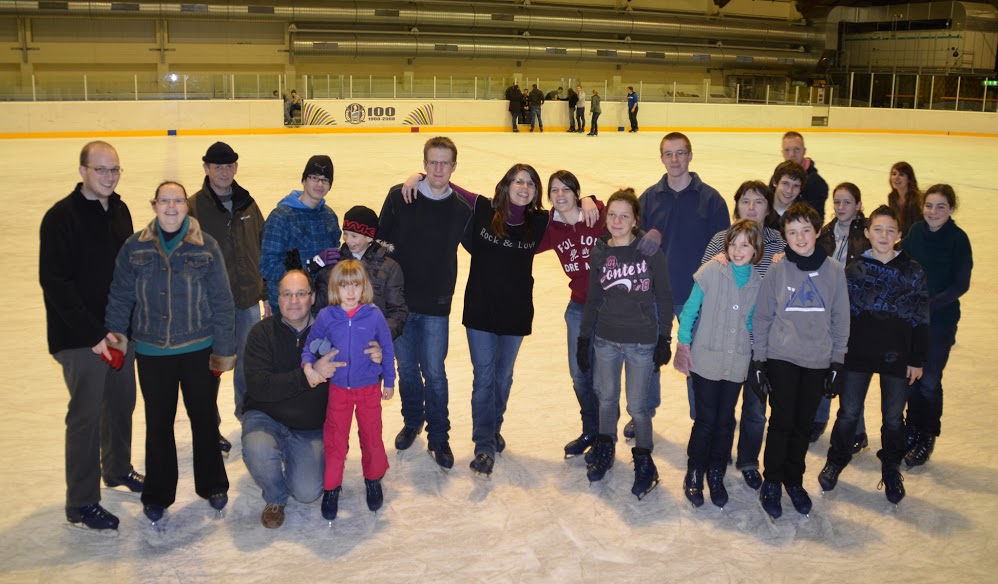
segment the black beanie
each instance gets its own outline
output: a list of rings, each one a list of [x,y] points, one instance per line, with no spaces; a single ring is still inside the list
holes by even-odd
[[[309,160],[302,174],[302,182],[304,182],[309,175],[314,175],[325,176],[332,184],[333,176],[333,164],[331,158],[326,155],[313,155]]]
[[[376,236],[378,225],[378,216],[373,210],[365,206],[354,206],[345,213],[343,224],[343,231],[350,231],[373,238]]]
[[[209,147],[206,153],[202,158],[203,162],[213,164],[230,164],[234,163],[238,160],[238,156],[229,145],[223,142],[216,142]]]

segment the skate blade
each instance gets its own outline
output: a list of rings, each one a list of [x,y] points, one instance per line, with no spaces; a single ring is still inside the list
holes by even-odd
[[[657,487],[659,483],[659,479],[655,479],[651,486],[641,493],[635,495],[639,501],[640,501]]]
[[[166,532],[168,527],[168,519],[165,514],[162,518],[157,521],[153,522],[146,519],[147,524],[155,533],[162,534]]]
[[[102,482],[102,489],[107,491],[118,492],[127,494],[140,496],[142,491],[133,491],[124,484],[114,486],[110,486]]]
[[[433,462],[435,467],[444,475],[448,475],[451,469],[438,464],[432,452],[427,449],[426,452],[429,456]]]
[[[105,538],[114,538],[118,537],[118,529],[91,529],[81,522],[77,523],[73,523],[66,520],[65,527],[73,531],[86,533]]]
[[[491,473],[484,473],[476,471],[472,471],[473,477],[483,482],[492,482]]]
[[[213,519],[218,520],[224,519],[225,515],[225,509],[221,509],[219,510],[215,510],[215,512],[213,516]]]

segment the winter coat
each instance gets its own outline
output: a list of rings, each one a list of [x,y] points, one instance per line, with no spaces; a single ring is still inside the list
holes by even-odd
[[[301,356],[301,364],[314,363],[321,356],[312,352],[311,346],[316,339],[325,339],[338,351],[335,360],[347,362],[346,366],[337,368],[329,383],[347,389],[365,387],[377,383],[383,378],[385,387],[394,387],[396,375],[393,344],[386,320],[379,309],[371,303],[360,306],[352,318],[338,305],[328,306],[321,310],[307,338]],[[377,341],[382,351],[382,364],[374,363],[364,351],[368,349],[370,341]]]

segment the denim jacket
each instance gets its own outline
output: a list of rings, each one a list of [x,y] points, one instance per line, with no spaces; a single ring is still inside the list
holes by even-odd
[[[203,233],[197,220],[191,217],[188,229],[179,246],[167,257],[160,243],[155,219],[143,230],[129,237],[117,255],[110,295],[106,312],[105,325],[111,332],[127,331],[130,319],[133,340],[166,349],[180,349],[213,338],[213,350],[210,361],[211,369],[222,371],[231,370],[235,365],[234,306],[223,258],[218,244],[210,235]]]

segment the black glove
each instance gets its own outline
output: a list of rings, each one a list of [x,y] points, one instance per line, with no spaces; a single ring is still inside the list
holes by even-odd
[[[653,361],[655,368],[655,372],[659,371],[662,366],[666,365],[670,362],[672,354],[671,351],[671,338],[669,337],[660,335],[655,347],[653,357]]]
[[[824,394],[826,398],[833,399],[840,394],[844,383],[844,364],[832,362],[826,374],[824,386]]]
[[[589,338],[579,337],[577,343],[577,363],[581,371],[585,373],[589,372],[591,368],[590,353],[591,340]]]
[[[302,265],[299,252],[297,248],[286,250],[284,263],[285,271],[288,271],[296,269],[303,269],[304,266]]]
[[[756,395],[764,406],[765,405],[767,397],[771,392],[772,388],[766,374],[766,361],[752,361],[750,362],[749,375],[747,381],[750,388]]]

